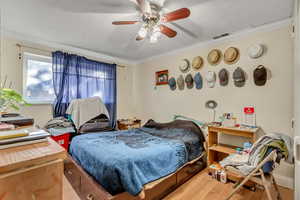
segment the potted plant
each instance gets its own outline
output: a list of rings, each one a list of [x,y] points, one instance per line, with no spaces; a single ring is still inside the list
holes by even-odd
[[[5,81],[1,84],[0,82],[0,116],[1,118],[1,114],[5,113],[9,109],[19,110],[21,106],[24,106],[29,105],[23,98],[19,93],[9,87],[10,88],[6,88],[5,86],[6,78],[5,76]],[[10,85],[11,87],[11,84]]]
[[[12,89],[6,88],[0,88],[0,113],[5,113],[9,109],[19,110],[20,108],[20,106],[29,105],[23,98],[19,93]]]

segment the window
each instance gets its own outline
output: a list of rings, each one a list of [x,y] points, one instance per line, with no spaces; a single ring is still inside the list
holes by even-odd
[[[28,53],[24,53],[23,74],[24,74],[23,89],[23,95],[28,103],[35,104],[41,104],[52,103],[55,97],[53,88],[52,75],[52,62],[51,57],[42,56]]]

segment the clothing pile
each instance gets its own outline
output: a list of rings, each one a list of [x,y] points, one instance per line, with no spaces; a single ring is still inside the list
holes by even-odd
[[[292,138],[286,135],[281,134],[277,133],[272,134],[266,135],[262,137],[256,142],[252,146],[248,154],[242,154],[244,155],[236,154],[232,154],[227,157],[220,162],[220,165],[225,168],[229,166],[233,167],[239,170],[242,174],[247,175],[253,171],[259,163],[270,153],[275,149],[277,154],[276,162],[279,163],[282,158],[285,158],[288,163],[293,163],[293,143]],[[268,162],[263,167],[264,172],[269,172],[273,170],[274,163]]]
[[[67,133],[74,133],[76,132],[73,126],[73,123],[67,119],[63,117],[57,117],[48,121],[44,127],[52,136],[58,136]]]
[[[109,118],[109,114],[107,109],[103,102],[102,102],[101,98],[97,97],[92,97],[90,98],[80,99],[76,99],[72,100],[66,112],[66,114],[70,115],[75,126],[75,127],[79,130],[81,126],[88,122],[89,120],[93,119],[101,114],[103,114],[107,116],[107,118]]]

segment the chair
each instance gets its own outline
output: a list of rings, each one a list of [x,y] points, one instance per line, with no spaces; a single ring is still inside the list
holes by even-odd
[[[266,192],[268,200],[272,200],[270,189],[273,184],[277,194],[277,198],[278,200],[282,200],[279,190],[273,175],[271,171],[269,174],[265,174],[262,169],[262,168],[266,162],[271,161],[275,162],[277,155],[276,150],[274,150],[266,156],[257,166],[253,171],[246,176],[242,175],[242,174],[238,169],[231,167],[226,167],[226,170],[230,172],[237,173],[242,176],[244,176],[244,178],[241,182],[237,183],[237,184],[233,191],[227,196],[226,200],[229,200],[243,185],[249,181],[251,181],[259,185],[263,186]]]

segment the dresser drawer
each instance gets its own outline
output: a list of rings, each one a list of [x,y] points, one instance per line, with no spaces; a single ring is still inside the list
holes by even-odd
[[[192,164],[190,164],[181,169],[177,174],[177,184],[181,184],[183,183],[199,172],[203,169],[205,168],[205,163],[201,160],[198,161]]]
[[[56,160],[50,162],[14,171],[4,174],[0,174],[0,195],[1,199],[8,200],[46,200],[62,200],[62,189],[63,167],[63,160]]]

